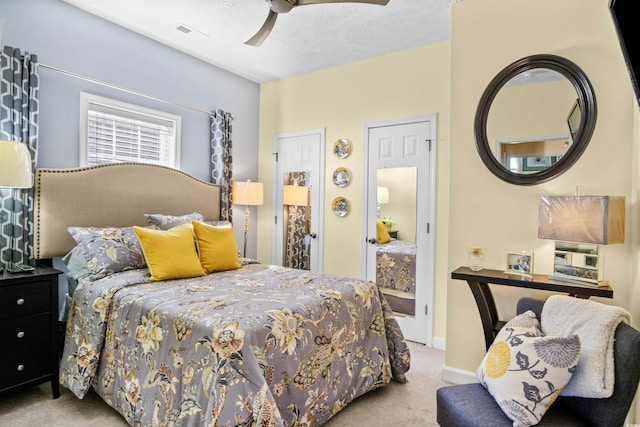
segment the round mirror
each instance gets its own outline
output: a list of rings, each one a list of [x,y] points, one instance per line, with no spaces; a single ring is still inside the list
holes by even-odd
[[[595,127],[597,108],[593,89],[586,75],[576,64],[565,58],[553,55],[544,54],[525,57],[507,66],[491,81],[481,97],[475,117],[474,128],[477,149],[482,160],[491,172],[504,181],[519,185],[534,185],[548,180],[564,172],[573,165],[586,149]]]

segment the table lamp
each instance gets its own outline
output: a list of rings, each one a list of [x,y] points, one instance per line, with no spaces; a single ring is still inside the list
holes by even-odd
[[[309,234],[309,213],[307,207],[310,205],[309,200],[309,190],[306,186],[290,185],[284,185],[283,200],[283,205],[294,206],[301,206],[305,207],[305,234]]]
[[[389,203],[389,187],[377,186],[377,217],[380,218],[381,204],[385,204]]]
[[[246,257],[248,229],[249,231],[250,213],[249,206],[258,206],[263,204],[263,184],[259,182],[252,182],[248,180],[247,182],[237,181],[233,183],[232,192],[232,199],[234,204],[242,205],[246,206],[245,212],[244,233],[244,242],[243,257]]]
[[[625,198],[620,196],[541,196],[539,202],[538,238],[556,240],[554,272],[549,279],[587,284],[605,284],[600,277],[602,261],[601,245],[624,243],[625,225]]]
[[[27,145],[23,143],[3,140],[0,140],[0,188],[5,189],[12,189],[29,188],[33,186],[33,180],[31,156]],[[11,261],[7,269],[13,272],[24,270],[21,268],[14,268]],[[10,224],[13,225],[15,216],[12,209],[10,215]],[[13,248],[13,237],[10,237],[10,247]]]
[[[33,184],[33,179],[31,161],[31,156],[27,145],[25,143],[0,140],[0,188],[30,188]]]

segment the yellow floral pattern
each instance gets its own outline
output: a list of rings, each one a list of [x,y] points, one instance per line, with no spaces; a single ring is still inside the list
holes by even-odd
[[[508,370],[511,363],[511,356],[510,347],[505,341],[499,341],[492,345],[486,357],[485,365],[486,375],[493,379],[503,376]]]
[[[147,269],[123,271],[96,281],[82,280],[75,291],[67,324],[60,379],[77,397],[83,397],[92,384],[103,399],[121,413],[130,425],[299,426],[320,426],[356,397],[391,381],[406,382],[405,375],[410,363],[410,354],[398,325],[385,298],[373,283],[281,267],[252,264],[236,270],[196,278],[151,283]]]

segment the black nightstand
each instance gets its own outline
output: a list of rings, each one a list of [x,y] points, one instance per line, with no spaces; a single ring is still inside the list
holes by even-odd
[[[11,273],[4,270],[0,277],[0,394],[16,389],[51,381],[53,398],[60,397],[59,377],[58,334],[58,275],[63,272],[50,267],[39,266],[32,272]]]
[[[389,235],[392,238],[396,238],[397,240],[398,236],[397,238],[398,234],[398,231],[396,230],[392,231],[388,231]]]

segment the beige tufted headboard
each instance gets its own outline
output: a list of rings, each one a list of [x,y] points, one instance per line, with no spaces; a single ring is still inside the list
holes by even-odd
[[[163,166],[137,163],[111,163],[102,165],[69,169],[37,169],[35,175],[34,206],[34,258],[41,259],[63,256],[75,246],[75,242],[67,230],[68,226],[121,227],[147,224],[144,214],[157,214],[178,215],[199,212],[208,220],[220,220],[220,187],[197,179],[181,171]]]

